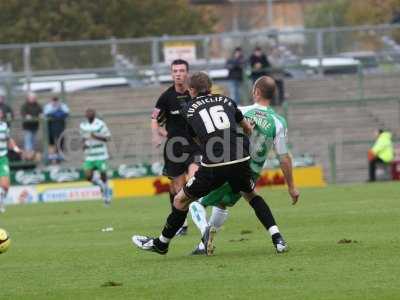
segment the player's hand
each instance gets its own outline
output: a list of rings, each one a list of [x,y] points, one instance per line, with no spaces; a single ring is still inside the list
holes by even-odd
[[[158,136],[153,136],[152,141],[152,143],[155,148],[159,148],[160,147],[162,143],[162,139],[161,136],[157,135]]]
[[[300,195],[299,191],[295,188],[289,188],[289,193],[292,199],[292,205],[295,205],[297,202],[300,196]]]
[[[158,131],[158,134],[162,137],[167,137],[168,133],[166,129],[162,127],[160,127]]]

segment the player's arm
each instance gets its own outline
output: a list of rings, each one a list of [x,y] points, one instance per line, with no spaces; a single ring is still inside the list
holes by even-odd
[[[83,129],[81,124],[80,127],[80,131],[79,131],[81,139],[82,147],[83,150],[87,149],[86,141],[90,138],[90,134]]]
[[[23,152],[21,150],[18,146],[14,140],[15,139],[9,138],[8,141],[8,148],[19,154]]]
[[[287,143],[287,130],[282,127],[278,131],[274,140],[274,147],[277,154],[279,158],[280,163],[280,167],[283,173],[286,182],[288,187],[288,191],[292,199],[292,205],[296,204],[299,198],[300,194],[295,185],[293,177],[293,173],[292,160],[288,150]]]
[[[239,125],[243,130],[246,135],[249,136],[251,135],[253,130],[253,126],[245,119],[243,119],[239,124]]]
[[[167,132],[165,128],[160,125],[164,120],[167,106],[167,99],[163,96],[165,95],[161,95],[156,104],[151,117],[152,142],[155,147],[159,147],[161,145],[163,138],[167,137]]]
[[[93,132],[91,135],[92,138],[103,142],[107,142],[110,140],[111,136],[111,135],[110,131],[105,123],[104,123],[99,132]]]
[[[253,130],[253,126],[245,119],[243,114],[241,110],[237,107],[235,103],[232,101],[233,105],[234,103],[235,111],[235,119],[238,124],[243,130],[244,133],[248,136],[250,136],[251,135]]]
[[[292,160],[289,154],[279,155],[280,165],[281,169],[284,175],[285,180],[287,184],[289,193],[292,199],[292,203],[293,205],[297,203],[299,196],[299,192],[295,186],[293,178],[293,175]]]

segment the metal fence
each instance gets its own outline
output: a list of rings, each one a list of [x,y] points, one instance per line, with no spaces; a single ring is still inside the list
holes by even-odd
[[[111,166],[116,167],[122,164],[140,164],[144,163],[151,164],[162,161],[162,149],[153,147],[151,143],[151,131],[148,117],[150,113],[149,111],[138,111],[132,112],[128,111],[117,113],[103,113],[99,117],[106,122],[112,134],[112,138],[108,144]],[[80,122],[85,120],[83,115],[74,114],[66,120],[66,127],[64,132],[54,145],[49,145],[49,136],[48,125],[49,119],[44,117],[39,118],[39,129],[36,135],[37,139],[36,150],[39,154],[36,158],[37,165],[47,165],[61,158],[62,165],[67,166],[79,167],[83,160],[84,156],[79,127]],[[10,122],[11,135],[23,150],[23,138],[22,119],[16,118]],[[15,164],[17,167],[24,164],[31,165],[29,161],[20,161]],[[61,139],[64,145],[61,148]],[[60,150],[56,151],[57,146]],[[59,154],[58,157],[53,154]]]
[[[196,62],[204,68],[208,68],[216,64],[222,64],[236,46],[242,46],[246,54],[250,54],[254,46],[260,46],[270,56],[271,60],[283,65],[296,64],[303,58],[317,58],[321,61],[324,57],[339,56],[356,56],[363,52],[369,52],[384,62],[400,62],[400,25],[381,25],[377,26],[348,27],[321,29],[285,30],[271,30],[244,32],[237,32],[190,36],[171,36],[128,39],[115,39],[92,41],[0,45],[0,63],[12,72],[28,77],[34,74],[44,74],[93,71],[114,72],[122,68],[147,68],[159,72],[165,62],[164,49],[165,43],[180,41],[191,42],[195,45],[196,57]]]
[[[317,163],[324,165],[325,177],[330,183],[361,182],[368,179],[368,166],[367,153],[373,142],[373,134],[376,129],[381,128],[388,130],[393,133],[393,141],[400,145],[400,97],[383,97],[364,98],[348,100],[302,101],[286,102],[283,107],[283,114],[288,121],[291,148],[294,155],[301,153],[312,153]]]

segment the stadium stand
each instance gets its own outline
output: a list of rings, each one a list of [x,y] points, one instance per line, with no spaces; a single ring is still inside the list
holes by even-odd
[[[328,76],[324,78],[300,79],[289,79],[285,82],[289,93],[285,109],[277,108],[281,113],[286,114],[289,125],[292,149],[295,154],[309,153],[314,155],[316,162],[323,165],[327,179],[332,180],[332,164],[329,147],[335,144],[336,164],[335,174],[337,182],[365,181],[367,172],[367,164],[366,155],[374,129],[385,127],[400,137],[400,98],[396,98],[400,93],[397,76],[382,75],[366,75],[360,84],[356,74],[342,76]],[[154,151],[151,146],[149,122],[149,114],[156,100],[167,85],[135,88],[124,87],[74,92],[66,95],[67,102],[71,109],[72,116],[68,122],[68,128],[77,128],[86,107],[94,107],[107,122],[113,134],[113,143],[110,147],[113,156],[112,165],[116,166],[122,163],[154,162],[161,158],[161,150]],[[13,126],[13,134],[20,142],[22,138],[20,121],[14,121]],[[18,120],[20,104],[24,97],[18,96],[12,104]],[[39,94],[39,100],[42,104],[50,98],[51,94]],[[76,160],[67,162],[67,165],[77,165]],[[42,132],[38,139],[43,139]],[[366,98],[361,101],[360,95]]]

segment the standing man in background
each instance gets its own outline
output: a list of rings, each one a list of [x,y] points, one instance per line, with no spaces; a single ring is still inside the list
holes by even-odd
[[[228,77],[229,80],[230,96],[237,104],[240,104],[240,96],[241,86],[243,79],[243,69],[245,62],[245,60],[242,49],[238,46],[233,52],[232,56],[227,60],[226,66],[229,72]]]
[[[41,105],[37,102],[37,98],[35,94],[31,93],[26,96],[26,101],[21,107],[21,115],[23,120],[23,124],[22,124],[24,132],[24,147],[26,159],[31,160],[35,158],[35,154],[36,140],[37,132],[39,128],[39,118],[42,113],[42,109]]]
[[[5,98],[3,95],[0,95],[0,110],[2,111],[4,118],[4,119],[8,124],[10,127],[10,123],[14,118],[14,114],[12,108],[6,103]]]
[[[188,89],[188,80],[189,64],[185,60],[177,59],[172,62],[171,67],[171,72],[173,83],[159,98],[153,111],[151,124],[152,132],[152,139],[154,147],[160,147],[164,138],[167,138],[164,148],[164,175],[168,176],[171,180],[170,191],[170,197],[171,207],[175,196],[183,187],[189,178],[197,171],[198,167],[195,163],[195,157],[198,151],[197,146],[188,132],[187,123],[183,116],[181,115],[181,111],[191,99]],[[187,232],[187,223],[186,220],[182,227],[177,233],[177,235],[185,235]]]
[[[251,78],[254,84],[259,77],[260,77],[264,75],[267,75],[268,68],[272,67],[265,53],[263,53],[261,48],[257,46],[253,51],[252,55],[250,56],[249,61],[251,69]]]
[[[368,151],[369,169],[369,181],[373,183],[376,179],[376,167],[377,163],[386,164],[391,163],[394,159],[394,149],[392,141],[392,135],[389,131],[385,131],[382,129],[380,129],[375,132],[376,140],[372,148]]]
[[[53,97],[51,101],[45,105],[44,110],[44,115],[48,118],[47,122],[48,126],[48,134],[49,148],[48,150],[49,154],[48,161],[57,161],[62,160],[61,153],[63,149],[63,138],[60,138],[65,129],[66,118],[67,118],[69,114],[69,110],[68,106],[64,103],[60,101],[58,97]]]

